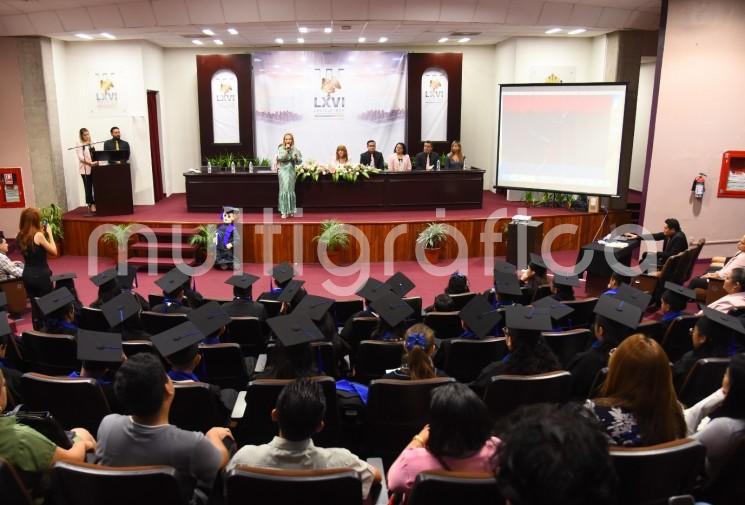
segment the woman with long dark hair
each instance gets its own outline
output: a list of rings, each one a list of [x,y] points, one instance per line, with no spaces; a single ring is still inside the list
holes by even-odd
[[[40,297],[49,293],[54,289],[51,278],[52,273],[47,261],[47,255],[57,256],[57,247],[49,224],[45,223],[42,227],[40,211],[36,208],[26,208],[21,214],[19,224],[19,232],[17,236],[17,241],[24,259],[25,265],[22,277],[26,291],[29,298]]]
[[[390,468],[388,476],[388,488],[395,493],[409,493],[418,474],[425,471],[438,470],[469,472],[493,472],[500,440],[492,435],[492,425],[488,411],[483,401],[465,385],[458,383],[442,385],[432,391],[429,416],[430,424],[414,437]]]
[[[99,162],[91,160],[95,150],[91,144],[91,137],[89,131],[85,128],[79,129],[79,136],[80,144],[75,149],[79,162],[79,172],[83,181],[84,186],[86,203],[90,212],[96,212],[91,170],[93,166],[97,166]]]

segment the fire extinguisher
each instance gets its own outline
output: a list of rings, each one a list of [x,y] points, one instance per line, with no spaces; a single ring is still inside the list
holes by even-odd
[[[705,189],[705,182],[706,174],[700,172],[697,177],[693,181],[691,190],[694,194],[694,197],[698,199],[702,199],[704,195]]]

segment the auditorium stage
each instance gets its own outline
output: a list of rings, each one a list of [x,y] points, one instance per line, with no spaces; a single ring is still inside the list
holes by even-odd
[[[484,257],[484,246],[481,235],[490,216],[501,217],[494,225],[494,232],[502,232],[514,214],[525,213],[544,223],[544,235],[557,225],[572,224],[579,228],[575,235],[562,234],[553,242],[552,251],[576,250],[596,237],[605,235],[611,227],[629,222],[629,211],[610,211],[606,220],[605,214],[580,212],[559,208],[525,208],[521,202],[508,202],[503,194],[484,191],[482,209],[448,210],[440,217],[432,210],[388,211],[313,211],[294,218],[283,219],[275,212],[271,215],[273,228],[273,261],[292,260],[296,234],[301,244],[303,262],[317,262],[316,244],[313,239],[319,232],[319,223],[325,219],[333,218],[358,227],[370,243],[370,262],[383,261],[385,257],[384,245],[386,235],[398,225],[405,225],[405,229],[393,244],[393,261],[410,261],[415,259],[415,243],[417,234],[430,222],[435,220],[448,223],[462,233],[468,248],[468,257]],[[88,250],[88,238],[96,227],[103,224],[137,223],[154,228],[166,228],[180,224],[186,233],[199,224],[221,223],[220,214],[212,212],[187,212],[185,194],[174,194],[153,205],[137,205],[131,215],[86,217],[86,208],[81,207],[64,214],[63,219],[65,233],[64,250],[66,254],[86,255]],[[251,263],[263,262],[265,251],[263,240],[264,234],[255,232],[264,229],[264,213],[255,211],[243,213],[243,261]],[[457,257],[457,245],[451,240],[443,249],[442,258]],[[345,259],[349,261],[359,257],[359,244],[354,241]],[[503,242],[495,244],[494,255],[505,255],[504,236]]]

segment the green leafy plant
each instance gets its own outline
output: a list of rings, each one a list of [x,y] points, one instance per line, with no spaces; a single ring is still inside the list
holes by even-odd
[[[52,205],[40,209],[41,221],[46,220],[49,224],[52,234],[55,239],[60,239],[64,237],[64,232],[62,224],[62,209],[55,204],[50,204]]]
[[[131,236],[131,231],[134,225],[130,223],[131,224],[121,224],[113,225],[110,230],[102,235],[102,239],[105,244],[111,244],[118,247],[121,243],[127,245]]]
[[[447,160],[447,155],[445,154],[441,154],[440,157],[440,168],[443,169],[445,168]]]
[[[447,238],[446,225],[442,223],[430,222],[419,234],[416,240],[418,244],[423,244],[425,248],[440,248]]]
[[[349,246],[349,239],[350,235],[346,228],[346,225],[335,219],[330,219],[320,222],[320,234],[316,236],[313,240],[325,245],[328,251],[333,251],[340,249],[347,249]]]
[[[189,239],[189,244],[196,247],[202,251],[207,251],[208,248],[215,243],[217,236],[217,225],[212,224],[211,224],[197,226],[195,234]]]
[[[523,195],[523,201],[527,203],[531,207],[535,201],[535,197],[532,191],[525,191]]]

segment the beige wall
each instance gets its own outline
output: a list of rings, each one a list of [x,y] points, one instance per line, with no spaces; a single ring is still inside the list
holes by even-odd
[[[670,0],[662,66],[655,135],[647,192],[644,226],[657,232],[666,217],[678,217],[690,241],[703,237],[710,241],[736,241],[745,231],[742,219],[745,214],[745,199],[716,198],[722,154],[726,150],[745,150],[745,29],[745,3],[741,0],[711,0],[704,8],[699,0]],[[707,191],[701,203],[691,198],[691,182],[699,171],[708,173]],[[735,247],[734,243],[706,246],[701,256],[731,254]]]
[[[30,161],[21,87],[21,76],[15,38],[0,38],[0,67],[2,74],[0,81],[0,130],[0,167],[21,167],[26,202],[26,206],[33,206],[35,202],[33,192],[33,184],[30,169]],[[19,217],[22,208],[0,209],[0,228],[7,237],[13,237],[17,234]]]

